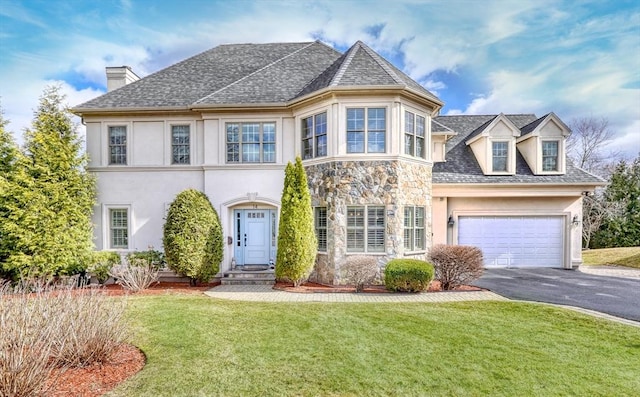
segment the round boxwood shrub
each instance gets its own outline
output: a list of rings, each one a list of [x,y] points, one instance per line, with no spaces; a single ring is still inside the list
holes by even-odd
[[[434,267],[429,263],[424,261],[413,259],[393,259],[386,264],[384,275],[385,286],[389,290],[399,292],[418,292],[426,290],[434,277]]]
[[[223,235],[218,215],[205,194],[193,189],[189,189],[180,193],[170,205],[164,227],[163,243],[165,251],[165,259],[168,267],[177,273],[190,278],[191,285],[195,285],[197,281],[209,281],[219,270],[219,265],[223,257]]]

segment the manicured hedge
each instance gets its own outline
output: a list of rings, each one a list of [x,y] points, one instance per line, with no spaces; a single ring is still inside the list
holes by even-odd
[[[433,265],[424,261],[413,259],[393,259],[386,264],[385,271],[385,285],[388,290],[399,292],[418,292],[426,290],[434,277],[434,270]]]

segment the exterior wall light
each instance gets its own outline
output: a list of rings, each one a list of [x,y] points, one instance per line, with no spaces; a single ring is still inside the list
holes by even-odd
[[[452,216],[449,216],[448,221],[448,225],[449,227],[453,227],[455,223],[455,222]]]
[[[572,225],[574,226],[578,226],[580,222],[578,215],[574,215],[573,219],[572,220]]]

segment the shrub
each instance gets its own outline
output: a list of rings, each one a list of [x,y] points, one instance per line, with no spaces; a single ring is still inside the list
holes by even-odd
[[[342,268],[346,281],[351,284],[355,285],[356,292],[363,292],[365,284],[372,284],[379,274],[379,270],[377,264],[377,258],[372,256],[356,255],[348,257],[346,263]]]
[[[109,274],[116,279],[116,283],[120,285],[125,289],[129,291],[136,292],[149,288],[153,283],[158,281],[159,274],[159,270],[143,262],[133,265],[129,263],[113,267]]]
[[[123,321],[125,300],[110,299],[99,290],[80,290],[73,288],[62,288],[50,285],[46,281],[33,279],[28,283],[12,287],[7,283],[0,287],[0,320],[2,336],[0,340],[0,396],[37,396],[46,394],[46,382],[54,369],[85,366],[106,361],[115,347],[123,342],[126,336],[126,325]]]
[[[281,201],[282,204],[278,234],[278,247],[276,261],[275,275],[278,280],[288,280],[298,286],[307,280],[314,266],[317,250],[317,242],[315,234],[310,194],[306,174],[301,159],[297,156],[295,166],[290,162],[286,165],[284,185]]]
[[[92,264],[88,267],[87,271],[93,275],[97,278],[99,284],[104,284],[108,280],[111,269],[115,266],[120,264],[121,260],[120,256],[118,253],[111,251],[95,251],[92,255]]]
[[[451,290],[458,286],[470,283],[479,278],[483,272],[483,257],[482,252],[479,248],[471,246],[453,245],[444,245],[440,244],[433,247],[430,254],[430,259],[434,265],[436,279],[440,281],[441,285],[444,290]]]
[[[155,251],[151,245],[147,251],[136,251],[128,254],[127,259],[130,265],[135,266],[148,266],[153,268],[157,270],[164,268],[166,264],[165,260],[164,255],[161,251],[156,250]]]
[[[392,291],[403,292],[419,292],[427,289],[434,276],[434,269],[432,265],[424,261],[413,259],[393,259],[386,264],[384,275],[386,288]]]
[[[168,266],[177,273],[190,278],[190,284],[195,285],[197,281],[209,281],[219,270],[219,265],[223,257],[223,235],[218,215],[205,194],[194,189],[190,189],[179,193],[170,206],[164,228],[163,242],[165,250],[165,256]]]

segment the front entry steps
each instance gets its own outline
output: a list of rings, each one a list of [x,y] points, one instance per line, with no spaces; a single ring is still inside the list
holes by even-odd
[[[221,281],[221,285],[275,285],[275,271],[268,266],[260,267],[247,267],[243,269],[241,265],[232,270],[224,272]]]

